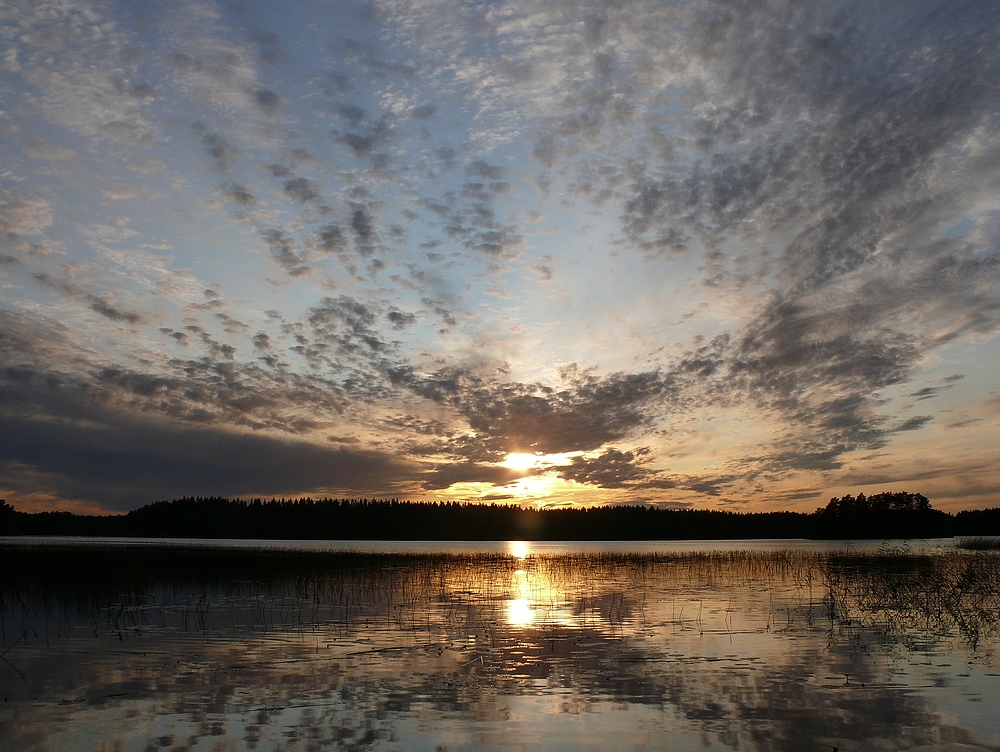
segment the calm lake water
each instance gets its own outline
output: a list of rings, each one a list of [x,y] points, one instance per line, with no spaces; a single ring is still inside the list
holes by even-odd
[[[505,750],[745,750],[1000,749],[1000,554],[956,550],[950,540],[864,544],[795,542],[600,543],[322,543],[74,541],[0,540],[0,747],[4,750]]]

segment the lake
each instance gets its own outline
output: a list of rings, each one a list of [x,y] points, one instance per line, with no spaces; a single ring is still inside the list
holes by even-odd
[[[1000,673],[996,651],[1000,637],[1000,554],[956,549],[951,540],[908,542],[711,541],[655,543],[479,543],[172,541],[8,539],[0,543],[0,748],[7,750],[244,750],[743,750],[1000,749]]]

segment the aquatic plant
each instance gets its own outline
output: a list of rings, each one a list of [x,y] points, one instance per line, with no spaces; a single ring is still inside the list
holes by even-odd
[[[794,604],[768,617],[768,626],[813,620],[821,607],[829,622],[846,631],[868,630],[880,640],[959,636],[973,647],[996,633],[1000,608],[1000,555],[945,550],[928,555],[893,549],[871,553],[755,550],[642,554],[618,553],[531,555],[521,558],[508,554],[400,554],[174,545],[22,545],[0,544],[0,646],[14,639],[67,635],[83,627],[118,635],[153,628],[208,632],[213,629],[290,630],[332,625],[348,631],[372,622],[407,630],[477,633],[495,645],[512,626],[544,630],[574,624],[621,631],[627,623],[640,628],[649,603],[682,603],[671,622],[691,628],[698,593],[729,593],[731,605],[751,591],[792,593]],[[512,603],[522,610],[518,616],[508,613]]]
[[[1000,537],[976,537],[962,538],[955,543],[956,548],[970,550],[980,550],[987,551],[1000,550]]]

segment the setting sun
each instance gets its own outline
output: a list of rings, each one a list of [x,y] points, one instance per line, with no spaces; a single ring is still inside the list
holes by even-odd
[[[523,472],[535,467],[538,465],[538,456],[534,454],[520,453],[509,453],[507,457],[501,464],[505,467],[514,470]]]

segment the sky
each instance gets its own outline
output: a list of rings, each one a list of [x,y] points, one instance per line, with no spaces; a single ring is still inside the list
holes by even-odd
[[[543,507],[623,503],[739,511],[812,510],[841,494],[909,489],[945,511],[1000,506],[1000,10],[996,1],[668,0],[404,0],[275,2],[7,0],[0,11],[0,496],[22,511],[120,512],[179,496],[388,498],[515,503]]]

